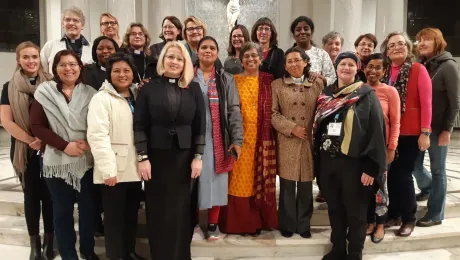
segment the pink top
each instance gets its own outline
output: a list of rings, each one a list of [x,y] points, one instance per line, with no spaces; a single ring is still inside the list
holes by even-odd
[[[419,99],[421,112],[421,128],[431,129],[432,107],[432,88],[431,79],[428,72],[424,66],[420,66],[417,86],[418,86]],[[391,72],[390,85],[394,85],[402,65],[398,66],[391,65]]]
[[[395,88],[381,82],[378,86],[371,86],[376,92],[376,94],[380,102],[384,115],[386,127],[386,137],[388,149],[395,150],[398,144],[398,139],[400,131],[400,100],[398,92]]]

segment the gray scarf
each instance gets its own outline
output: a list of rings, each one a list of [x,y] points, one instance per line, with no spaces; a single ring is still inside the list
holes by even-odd
[[[72,96],[72,100],[67,104],[64,95],[58,91],[56,82],[52,81],[47,81],[39,85],[34,95],[36,100],[42,105],[49,122],[50,129],[66,141],[71,142],[79,139],[86,140],[87,122],[88,105],[92,97],[96,92],[92,87],[81,83],[75,86]],[[87,170],[93,167],[93,159],[91,154],[87,152],[82,156],[72,157],[47,144],[43,160],[43,173],[45,177],[50,178],[54,177],[64,179],[66,183],[72,186],[75,190],[80,191],[81,186],[80,182]]]

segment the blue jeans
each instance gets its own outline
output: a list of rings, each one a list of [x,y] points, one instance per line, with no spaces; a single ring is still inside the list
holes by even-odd
[[[428,150],[430,161],[431,175],[423,165],[424,157],[424,151],[417,160],[415,169],[413,173],[419,187],[424,194],[430,194],[427,205],[428,210],[423,219],[428,220],[439,221],[444,219],[444,213],[447,189],[446,166],[446,160],[448,148],[447,146],[438,146],[438,141],[439,135],[430,135],[430,142],[431,144]]]
[[[76,233],[74,227],[74,220],[73,216],[75,199],[78,203],[79,219],[80,253],[86,256],[92,255],[94,251],[94,209],[92,192],[93,190],[93,170],[89,169],[81,180],[81,189],[79,193],[75,190],[62,179],[58,178],[45,178],[47,184],[50,192],[53,203],[53,212],[56,238],[60,254],[63,260],[79,260],[75,247],[76,243]]]

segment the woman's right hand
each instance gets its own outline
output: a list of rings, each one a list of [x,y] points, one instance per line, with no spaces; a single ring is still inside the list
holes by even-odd
[[[83,150],[79,148],[79,144],[76,142],[69,142],[64,151],[67,155],[76,157],[84,154],[84,150]]]
[[[36,151],[40,150],[41,146],[41,140],[35,137],[34,141],[30,143],[29,142],[29,147],[34,150],[38,150]]]
[[[138,173],[141,179],[145,180],[146,181],[151,179],[151,165],[149,160],[145,160],[141,162],[138,162]]]
[[[301,139],[305,139],[307,135],[306,133],[306,129],[303,127],[296,125],[292,131],[292,134],[297,137]]]

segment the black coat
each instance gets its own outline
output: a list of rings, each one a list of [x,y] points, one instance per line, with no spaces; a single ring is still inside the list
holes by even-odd
[[[192,148],[197,153],[203,154],[204,150],[206,127],[206,111],[202,94],[201,89],[198,83],[190,82],[188,88],[180,88],[181,97],[181,101],[177,116],[172,118],[168,96],[166,90],[166,83],[163,77],[157,77],[142,87],[137,97],[134,118],[134,133],[136,148],[138,152],[146,152],[150,149],[171,149],[174,143],[176,137],[180,149],[186,149]]]
[[[284,51],[276,46],[273,46],[269,51],[269,52],[266,59],[262,61],[262,62],[259,69],[260,71],[272,74],[274,77],[274,79],[282,78],[285,72],[284,63]]]
[[[83,82],[84,84],[92,86],[94,89],[98,90],[101,88],[102,84],[105,80],[107,75],[106,71],[102,70],[100,66],[96,63],[91,63],[93,64],[86,65],[83,69]]]

